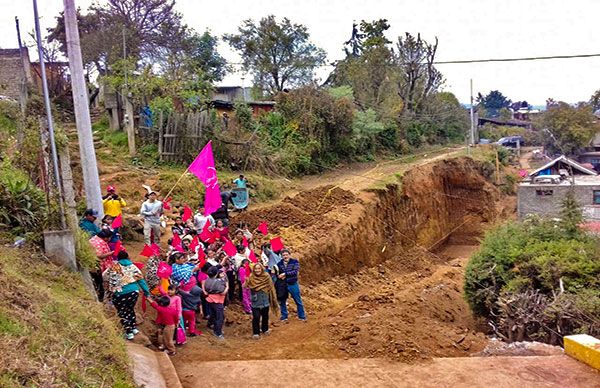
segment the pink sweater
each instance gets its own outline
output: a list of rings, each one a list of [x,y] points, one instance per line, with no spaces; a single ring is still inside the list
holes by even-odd
[[[182,307],[181,298],[178,294],[174,296],[169,296],[169,297],[171,301],[168,307],[173,307],[177,313],[178,318],[182,315]]]

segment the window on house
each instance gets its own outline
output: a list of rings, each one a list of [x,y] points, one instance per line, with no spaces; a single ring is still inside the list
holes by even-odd
[[[600,190],[594,190],[593,193],[593,204],[600,205]]]
[[[553,190],[543,189],[540,189],[536,190],[536,195],[539,196],[552,196],[553,194]],[[599,192],[600,194],[600,191]]]

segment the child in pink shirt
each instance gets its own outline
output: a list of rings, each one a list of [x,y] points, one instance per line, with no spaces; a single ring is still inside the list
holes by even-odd
[[[242,303],[243,309],[246,314],[252,314],[251,299],[251,294],[250,289],[243,286],[246,280],[250,273],[249,260],[247,259],[243,259],[240,267],[238,271],[238,279],[242,287]]]
[[[171,301],[168,296],[161,296],[157,302],[150,298],[148,300],[153,308],[157,310],[157,315],[156,322],[159,328],[158,331],[158,336],[159,350],[163,350],[166,348],[168,355],[172,356],[176,354],[176,351],[173,339],[176,327],[179,322],[179,316],[175,306],[170,305]]]

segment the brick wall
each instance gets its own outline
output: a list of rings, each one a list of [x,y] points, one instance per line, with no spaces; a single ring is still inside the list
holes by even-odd
[[[524,184],[518,186],[518,215],[520,219],[528,214],[537,214],[541,216],[552,217],[558,217],[561,209],[561,203],[567,193],[572,188],[567,185],[534,185]],[[593,205],[593,190],[600,190],[600,182],[596,185],[583,185],[574,187],[575,198],[582,207],[583,214],[586,219],[600,219],[600,205]],[[538,195],[537,190],[552,190],[552,195]]]
[[[0,49],[0,95],[8,96],[18,101],[20,101],[22,91],[26,82],[31,80],[30,66],[25,67],[25,74],[26,80],[23,79],[23,63],[18,49]],[[26,49],[24,49],[25,61],[29,64],[29,57]]]

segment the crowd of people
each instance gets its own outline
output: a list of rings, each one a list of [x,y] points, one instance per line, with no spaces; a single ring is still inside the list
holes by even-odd
[[[146,263],[133,261],[121,242],[121,238],[118,227],[114,227],[114,220],[122,217],[122,210],[127,204],[116,192],[116,187],[109,186],[103,200],[105,216],[99,226],[97,222],[98,213],[93,209],[86,210],[79,226],[90,234],[90,242],[99,260],[98,270],[92,273],[99,299],[115,307],[127,340],[132,340],[139,332],[136,319],[136,306],[139,302],[144,308],[148,304],[156,311],[157,339],[158,348],[172,355],[176,353],[176,344],[184,343],[188,338],[202,334],[199,323],[211,330],[217,339],[224,339],[225,310],[234,303],[239,303],[244,313],[251,317],[252,338],[257,339],[271,333],[270,316],[276,314],[283,323],[288,321],[288,301],[290,297],[296,303],[298,320],[307,321],[298,281],[300,264],[282,244],[272,245],[266,238],[267,232],[261,227],[253,229],[245,223],[235,225],[229,217],[228,206],[231,199],[230,193],[222,193],[222,207],[211,214],[205,214],[203,206],[199,206],[195,215],[176,214],[172,221],[170,237],[163,248],[161,238],[165,233],[165,204],[159,200],[156,192],[149,191],[140,209],[143,225],[145,247],[139,255],[147,257]],[[239,187],[246,187],[246,179],[241,175],[234,183]]]

